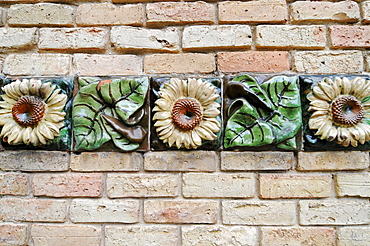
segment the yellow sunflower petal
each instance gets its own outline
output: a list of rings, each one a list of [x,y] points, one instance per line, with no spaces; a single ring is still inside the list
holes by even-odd
[[[9,121],[7,121],[4,125],[1,131],[0,136],[1,137],[5,136],[9,134],[10,134],[13,129],[18,129],[17,126],[20,126],[15,122],[17,121],[11,120]]]
[[[364,78],[363,86],[361,90],[357,90],[356,88],[356,92],[355,95],[359,100],[362,100],[366,97],[370,95],[370,80],[365,80]]]
[[[176,137],[176,146],[179,150],[180,149],[183,143],[184,139],[184,135],[182,134],[178,134]]]
[[[161,140],[162,140],[169,137],[170,136],[171,136],[174,130],[174,126],[172,123],[171,125],[162,130],[163,131],[158,132],[158,137],[159,135]]]
[[[14,121],[11,113],[5,114],[1,114],[0,112],[1,117],[0,118],[0,124],[1,126],[6,124],[10,122],[8,121]]]
[[[41,144],[46,144],[46,140],[48,140],[42,135],[40,131],[41,131],[40,128],[40,124],[34,128],[33,133],[34,134],[37,136],[38,140]]]
[[[332,123],[329,119],[328,121],[324,121],[322,125],[320,125],[319,129],[318,127],[318,131],[314,134],[317,135],[321,135],[321,140],[325,138],[322,138],[323,134],[325,136],[330,130],[332,126]]]
[[[349,132],[346,128],[340,127],[338,129],[338,141],[343,142],[349,138],[350,137],[350,133]]]
[[[220,97],[219,94],[212,94],[211,96],[202,103],[202,106],[206,108],[207,107],[211,105],[216,103],[215,100],[216,100]],[[217,104],[219,105],[218,102]]]
[[[220,129],[217,124],[207,121],[209,122],[203,121],[200,124],[202,127],[207,128],[213,132],[219,132]]]
[[[313,94],[316,98],[329,102],[332,100],[331,98],[327,96],[321,88],[317,86],[313,87]]]
[[[42,83],[41,80],[34,79],[32,78],[29,83],[29,91],[31,95],[40,97],[40,95],[39,91],[41,87]]]
[[[160,112],[156,112],[153,117],[153,120],[161,120],[168,119],[172,117],[171,113],[167,111],[162,111]]]
[[[370,141],[370,126],[366,124],[362,123],[360,123],[357,125],[359,129],[360,127],[362,131],[363,130],[365,134],[365,142]]]
[[[45,116],[45,120],[46,120],[50,122],[56,123],[64,121],[64,118],[66,114],[65,112],[48,112]]]
[[[208,82],[202,82],[200,86],[199,86],[197,91],[196,94],[195,98],[199,100],[197,101],[201,101],[199,99],[205,96],[209,95],[210,92],[207,91],[211,90],[209,88],[210,83]]]
[[[31,140],[32,128],[30,127],[26,127],[24,131],[23,130],[22,138],[23,142],[28,145],[29,143],[30,145]]]
[[[170,126],[168,125],[172,124],[172,119],[167,119],[165,120],[158,120],[154,125],[155,127],[164,126]]]
[[[22,135],[24,128],[20,126],[17,124],[15,124],[13,128],[9,132],[9,134],[4,135],[8,137],[7,142],[12,145],[20,144],[22,141]]]
[[[352,87],[351,82],[347,77],[343,77],[342,80],[342,86],[343,84],[342,90],[342,94],[347,95],[345,94],[350,94],[351,90]]]
[[[338,131],[336,127],[334,126],[333,125],[330,129],[329,133],[326,139],[328,140],[326,141],[332,141],[337,137]]]
[[[350,142],[353,147],[357,147],[358,145],[358,141],[356,140],[352,137],[350,138]]]
[[[192,139],[191,134],[191,132],[186,132],[182,135],[184,136],[184,140],[183,138],[185,148],[190,149],[192,140],[190,139]]]
[[[52,139],[55,138],[55,137],[60,135],[60,131],[59,131],[62,125],[63,127],[64,123],[64,121],[60,127],[59,124],[55,124],[45,120],[46,121],[42,121],[43,124],[50,130],[53,135]]]
[[[208,140],[212,140],[216,138],[217,138],[217,136],[207,128],[203,127],[200,125],[193,130],[196,130],[199,136],[203,139]]]
[[[193,98],[197,97],[196,96],[196,93],[198,89],[198,87],[202,84],[202,80],[198,80],[193,78],[190,78],[188,81],[188,97]]]
[[[29,88],[30,87],[29,84],[29,80],[25,79],[24,79],[20,85],[19,88],[22,94],[25,95],[30,95]]]
[[[180,132],[177,128],[174,128],[172,135],[168,138],[168,143],[169,147],[173,146],[173,145],[176,141],[177,136],[181,133]]]
[[[205,117],[213,117],[213,118],[217,117],[220,113],[220,111],[216,108],[212,108],[204,110],[203,115]]]
[[[219,129],[221,126],[221,125],[219,121],[215,118],[204,118],[204,121],[207,122],[211,122],[217,126]]]
[[[44,101],[48,100],[48,99],[53,92],[56,87],[56,85],[53,85],[49,82],[42,84],[40,88],[40,95],[44,100]]]
[[[329,110],[330,104],[328,102],[321,100],[313,100],[315,101],[311,101],[310,106],[310,108],[315,108],[315,110]]]
[[[360,132],[355,128],[357,127],[350,127],[348,128],[347,128],[352,136],[355,140],[359,140],[360,136]]]
[[[170,111],[170,104],[172,103],[166,100],[161,98],[161,99],[156,100],[155,104],[157,105],[158,109],[155,109],[154,107],[153,111],[159,111],[161,110],[166,111]]]
[[[191,131],[192,138],[194,143],[196,146],[200,146],[202,144],[202,140],[201,138],[196,131],[192,130],[194,131]]]
[[[331,86],[334,92],[334,97],[333,99],[338,96],[339,96],[341,91],[337,84],[338,83],[336,83],[332,80],[330,78],[326,78],[328,79],[325,79],[325,82],[330,86]]]
[[[312,129],[317,129],[323,124],[325,123],[323,122],[329,121],[329,120],[328,116],[324,115],[326,116],[319,116],[314,118],[310,118],[309,121],[309,128]]]
[[[38,124],[40,133],[44,136],[46,140],[53,139],[54,137],[54,136],[51,131],[46,125],[44,121],[42,121]]]
[[[359,126],[358,124],[356,127],[356,129],[359,133],[359,138],[357,140],[362,144],[364,144],[366,140],[365,141],[366,134],[364,130],[360,127]]]
[[[328,115],[329,112],[326,110],[316,110],[318,111],[314,111],[311,116],[311,118],[315,118],[315,117]]]
[[[329,100],[333,100],[335,97],[335,92],[332,86],[329,85],[325,82],[320,82],[318,85],[323,92],[331,99]]]
[[[8,105],[4,105],[4,109],[5,107],[8,108],[12,108],[14,104],[15,104],[17,100],[15,100],[6,95],[3,95],[1,96],[5,103],[9,104]]]

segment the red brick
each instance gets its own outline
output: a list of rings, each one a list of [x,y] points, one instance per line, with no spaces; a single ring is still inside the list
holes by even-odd
[[[343,25],[339,26],[331,26],[330,28],[331,46],[339,48],[346,47],[350,48],[351,47],[359,47],[370,48],[370,26],[346,26]]]
[[[27,176],[26,174],[14,173],[2,173],[4,174],[0,174],[0,195],[17,195],[22,196],[27,195],[28,191],[28,185]]]
[[[22,225],[4,224],[0,224],[0,245],[4,246],[19,245],[24,245],[26,244],[27,234],[27,225]]]

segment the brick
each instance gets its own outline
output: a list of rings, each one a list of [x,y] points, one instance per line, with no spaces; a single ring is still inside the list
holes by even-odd
[[[357,22],[360,18],[360,11],[359,7],[357,3],[353,1],[329,2],[320,2],[302,1],[298,1],[291,4],[290,7],[291,19],[293,23],[298,23],[310,21],[329,21],[350,23]]]
[[[363,70],[363,59],[361,51],[303,51],[301,52],[295,52],[293,55],[293,67],[296,72],[301,73],[333,74],[342,73],[361,73]]]
[[[258,246],[258,233],[256,227],[234,226],[233,227],[229,226],[183,226],[182,229],[182,246],[205,245],[215,245],[216,241],[218,245],[222,246],[233,245],[239,245]]]
[[[76,199],[72,201],[70,208],[70,218],[72,222],[77,223],[135,223],[139,222],[139,201],[121,200],[96,200],[80,199]]]
[[[307,48],[314,49],[318,48],[322,49],[325,48],[326,42],[326,30],[325,26],[321,25],[315,26],[296,26],[274,25],[260,25],[256,27],[256,47],[284,48]]]
[[[86,172],[101,171],[138,171],[141,169],[143,162],[143,158],[142,154],[138,153],[129,153],[107,152],[83,152],[79,154],[71,154],[71,169],[74,171]]]
[[[5,16],[6,10],[5,9],[0,7],[0,26],[4,26],[5,24]]]
[[[335,246],[335,231],[333,228],[321,227],[317,227],[301,228],[297,227],[289,228],[263,227],[261,237],[261,245],[267,246],[284,245],[304,245],[327,246]]]
[[[337,231],[338,233],[337,246],[366,246],[370,245],[370,227],[339,227]]]
[[[31,47],[35,45],[37,37],[37,28],[0,28],[0,51],[8,51],[20,49],[26,49]],[[1,13],[0,15],[0,20],[1,18]]]
[[[330,201],[300,201],[299,205],[300,209],[299,208],[300,224],[303,225],[355,225],[370,224],[370,205],[368,201],[358,200],[332,200]]]
[[[102,178],[102,174],[92,173],[88,174],[74,173],[65,173],[61,174],[36,174],[33,179],[32,186],[34,196],[64,197],[100,197],[102,192],[103,184]]]
[[[298,152],[298,163],[297,170],[302,171],[316,171],[323,170],[321,171],[340,170],[358,170],[365,169],[369,167],[369,154],[365,152],[354,151],[350,152],[343,152],[338,151],[334,152]]]
[[[369,53],[365,53],[365,58],[366,64],[364,65],[366,65],[365,69],[367,70],[365,71],[370,71],[370,53],[368,52]]]
[[[28,185],[27,176],[26,174],[16,173],[0,173],[0,195],[5,195],[24,196],[28,194]]]
[[[100,236],[101,232],[100,228],[92,226],[70,225],[32,225],[31,233],[31,237],[34,243],[33,246],[45,246],[49,245],[58,246],[70,245],[89,246],[100,246]]]
[[[40,36],[38,46],[40,49],[51,50],[72,50],[76,51],[97,50],[104,50],[108,42],[108,30],[103,28],[92,27],[90,28],[40,28]]]
[[[188,173],[183,175],[183,196],[187,198],[221,198],[225,197],[234,198],[247,198],[254,197],[255,185],[255,175],[251,173],[231,173],[233,174],[219,173],[206,174],[204,173]]]
[[[14,222],[12,221],[33,222],[65,222],[66,218],[67,212],[66,202],[62,200],[38,199],[27,199],[9,198],[5,198],[0,200],[0,220],[5,221]]]
[[[189,26],[184,28],[183,35],[182,43],[183,49],[193,50],[200,49],[227,48],[241,48],[250,47],[252,44],[252,34],[250,26],[246,25],[230,25],[210,26],[200,25],[198,26]]]
[[[107,191],[108,197],[112,198],[125,197],[176,197],[178,194],[178,175],[158,174],[108,174],[107,179]]]
[[[366,48],[370,48],[370,26],[352,26],[336,25],[338,26],[333,26],[329,27],[331,40],[331,46],[336,48],[357,47],[361,48],[362,47]]]
[[[363,18],[363,23],[370,23],[370,1],[365,1],[361,3],[361,11],[362,9],[361,13]]]
[[[144,218],[145,222],[150,223],[206,223],[211,224],[216,223],[218,214],[218,201],[189,200],[149,200],[144,202]]]
[[[148,55],[144,57],[144,73],[157,73],[161,74],[170,73],[210,73],[214,72],[216,68],[215,63],[215,58],[213,54],[189,53],[182,54],[158,54]]]
[[[266,201],[223,201],[222,204],[222,216],[223,224],[230,225],[240,224],[241,225],[294,225],[296,218],[296,206],[294,202]]]
[[[81,54],[74,54],[74,73],[77,73],[81,75],[96,76],[102,76],[125,75],[137,75],[142,74],[142,63],[141,59],[137,56],[133,55],[103,55]],[[107,63],[110,66],[106,66]]]
[[[293,167],[294,159],[294,154],[291,152],[234,152],[222,151],[221,154],[221,170],[226,171],[231,171],[266,170],[288,170]]]
[[[8,11],[8,24],[12,26],[74,26],[74,8],[68,5],[57,4],[49,3],[38,3],[36,4],[19,4],[11,5]]]
[[[337,174],[336,177],[336,188],[338,196],[342,197],[347,196],[349,196],[370,197],[370,174],[366,173],[353,173],[349,174]]]
[[[64,152],[50,151],[4,151],[0,153],[0,170],[7,171],[35,171],[39,172],[44,171],[64,171],[68,170],[69,166],[70,157],[68,153]]]
[[[259,186],[260,198],[270,199],[287,198],[322,198],[329,197],[331,193],[331,179],[332,181],[331,175],[304,175],[272,174],[260,174],[259,181],[260,181]]]
[[[146,7],[147,25],[167,25],[176,24],[199,23],[207,23],[211,24],[215,22],[215,6],[211,4],[203,2],[161,2],[157,3],[148,3]]]
[[[0,245],[5,246],[17,245],[16,246],[22,245],[26,245],[27,239],[27,225],[23,225],[5,224],[0,224]]]
[[[210,172],[215,171],[219,163],[219,158],[215,152],[205,151],[195,151],[191,152],[179,151],[168,151],[164,152],[149,152],[144,154],[144,164],[145,170],[150,171],[208,171]]]
[[[120,6],[109,3],[90,3],[86,4],[82,4],[78,6],[76,16],[76,21],[77,25],[84,26],[109,25],[141,25],[143,22],[143,16],[144,8],[142,4],[129,4]]]
[[[290,70],[289,60],[289,56],[288,52],[284,51],[248,51],[244,52],[219,52],[217,55],[217,61],[218,69],[223,72],[227,73],[244,72],[281,72]]]
[[[285,1],[273,0],[268,1],[255,1],[251,2],[231,1],[227,1],[219,3],[219,9],[218,13],[219,17],[219,23],[284,23],[287,21],[288,17],[287,7]]]
[[[122,26],[117,27],[112,27],[111,34],[111,41],[115,48],[119,50],[128,51],[160,51],[175,52],[179,52],[180,36],[179,30],[174,27],[170,27],[163,29],[149,29],[145,28]]]
[[[127,226],[123,227],[117,226],[106,226],[105,233],[105,238],[106,246],[128,245],[132,246],[155,245],[179,245],[180,239],[178,236],[177,226]]]
[[[66,54],[9,54],[5,59],[4,64],[3,73],[11,75],[32,75],[36,76],[47,75],[59,75],[61,76],[69,74],[70,70],[71,62],[71,56]]]

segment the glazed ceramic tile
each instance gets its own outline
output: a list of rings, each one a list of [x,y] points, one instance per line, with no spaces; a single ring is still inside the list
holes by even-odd
[[[283,150],[299,150],[301,147],[301,124],[302,126],[300,96],[297,76],[277,76],[266,79],[266,76],[260,76],[256,78],[248,75],[240,75],[227,82],[225,86],[226,91],[225,102],[226,109],[225,114],[226,119],[225,134],[223,144],[225,149],[264,150],[280,149]]]
[[[221,128],[221,80],[217,78],[209,78],[205,79],[195,78],[152,78],[152,116],[151,147],[158,150],[169,149],[187,149],[191,150],[198,149],[210,149],[214,150],[220,148]]]
[[[148,110],[146,107],[147,103],[148,81],[148,77],[116,78],[112,77],[108,78],[78,77],[79,90],[74,98],[72,115],[73,119],[74,147],[74,151],[95,150],[129,151],[138,150],[144,150],[148,149]]]
[[[304,125],[304,150],[366,150],[370,149],[370,112],[370,78],[366,76],[348,75],[330,75],[328,76],[300,76],[302,91],[302,97]]]
[[[0,124],[2,128],[0,136],[6,149],[35,149],[66,150],[70,149],[71,143],[71,129],[70,114],[71,100],[73,88],[73,78],[69,77],[62,77],[60,78],[9,78],[4,80],[1,87],[0,118]]]

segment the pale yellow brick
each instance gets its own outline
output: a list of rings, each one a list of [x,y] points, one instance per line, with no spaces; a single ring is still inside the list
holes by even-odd
[[[222,173],[214,173],[210,174],[200,173],[188,173],[183,175],[183,196],[187,198],[221,198],[225,197],[234,198],[249,198],[254,196],[255,186],[255,175],[250,173],[234,173],[230,174]]]
[[[0,246],[13,246],[26,245],[27,239],[27,225],[7,224],[0,224]]]
[[[144,8],[142,4],[136,4],[116,5],[109,3],[89,3],[87,4],[82,4],[78,6],[76,16],[76,21],[77,25],[84,26],[89,26],[112,25],[141,25],[143,21],[143,16]]]
[[[285,202],[277,201],[223,201],[222,204],[222,219],[224,224],[231,225],[235,224],[246,225],[294,225],[296,218],[296,207],[295,203],[290,201]]]
[[[28,194],[28,187],[27,174],[15,173],[0,173],[0,195],[5,195],[24,196]]]
[[[31,238],[35,246],[47,246],[51,245],[56,246],[74,245],[83,246],[100,246],[100,239],[101,229],[97,227],[92,226],[70,225],[39,225],[35,224],[37,225],[32,225],[31,232]]]
[[[365,23],[370,23],[370,1],[365,1],[361,3],[361,10],[363,11],[361,11],[363,19],[362,21]]]
[[[74,26],[74,8],[68,5],[57,4],[49,3],[38,3],[36,4],[19,4],[11,5],[8,11],[8,17],[7,21],[9,25],[16,26]]]
[[[36,44],[37,34],[37,28],[0,28],[0,51],[7,51],[30,48]],[[0,15],[0,20],[1,18],[1,13]]]
[[[0,8],[0,26],[4,26],[5,24],[5,17],[6,9],[2,8]]]
[[[350,173],[344,174],[337,174],[336,177],[336,187],[338,196],[342,197],[345,196],[353,196],[366,197],[370,197],[370,174],[368,173]]]
[[[317,171],[321,170],[325,171],[332,170],[358,170],[365,169],[369,167],[369,154],[365,152],[354,151],[350,152],[342,152],[336,151],[338,152],[298,152],[298,163],[297,170],[302,171]]]
[[[339,227],[337,232],[338,236],[337,242],[337,246],[366,246],[370,245],[370,226],[365,226],[367,227]]]

